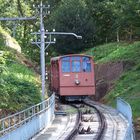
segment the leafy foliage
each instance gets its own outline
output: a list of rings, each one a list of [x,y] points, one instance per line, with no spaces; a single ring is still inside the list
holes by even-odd
[[[56,52],[61,53],[59,54],[74,53],[79,52],[79,50],[84,50],[85,48],[89,48],[94,42],[94,33],[95,31],[94,26],[94,22],[93,22],[88,14],[88,9],[86,4],[84,0],[76,0],[78,1],[72,0],[65,0],[61,2],[59,7],[52,13],[52,15],[49,20],[49,28],[53,29],[54,28],[57,30],[55,31],[69,32],[73,32],[79,35],[82,35],[83,39],[84,40],[78,40],[73,37],[70,36],[58,37],[57,38],[58,43],[56,44],[55,48],[54,48]]]
[[[20,63],[19,64],[19,60],[16,60],[16,57],[13,52],[16,52],[14,51],[4,47],[0,47],[1,50],[3,50],[0,57],[0,100],[0,108],[4,110],[8,110],[15,111],[20,110],[37,103],[40,101],[40,83],[38,79],[33,71],[28,69],[26,66]]]
[[[49,48],[50,55],[62,54],[71,53],[77,53],[81,51],[86,50],[93,47],[98,44],[109,42],[119,41],[123,40],[124,41],[129,41],[138,40],[140,37],[140,28],[139,24],[140,20],[140,2],[136,0],[103,0],[59,0],[48,0],[47,2],[44,0],[43,1],[44,4],[51,4],[51,13],[48,17],[44,17],[44,21],[45,29],[48,29],[50,31],[54,28],[56,28],[56,31],[73,32],[84,37],[82,40],[78,40],[73,37],[69,36],[70,37],[64,36],[57,36],[57,41],[56,46]],[[17,26],[16,29],[16,38],[22,47],[22,51],[34,60],[38,62],[40,61],[39,52],[39,48],[31,46],[31,38],[34,37],[30,34],[32,29],[32,31],[38,31],[40,27],[39,24],[39,20],[34,21],[16,21]],[[18,17],[22,16],[24,17],[35,16],[39,17],[38,13],[36,13],[36,8],[33,7],[33,4],[37,6],[41,2],[38,0],[32,0],[28,1],[18,0],[14,0],[8,1],[0,0],[0,16],[3,17],[14,17],[12,16]],[[1,25],[6,29],[13,35],[12,31],[15,24],[14,22],[1,22]]]

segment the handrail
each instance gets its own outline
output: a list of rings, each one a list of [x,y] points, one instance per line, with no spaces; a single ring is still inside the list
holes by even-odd
[[[53,102],[54,95],[51,96],[51,97],[46,100],[45,100],[42,102],[28,108],[24,110],[11,115],[4,118],[0,119],[0,136],[7,132],[8,132],[15,129],[23,124],[27,122],[35,116],[43,112],[48,108],[50,107]]]
[[[117,110],[127,119],[128,123],[128,127],[126,132],[125,139],[130,140],[135,140],[135,134],[133,128],[133,122],[132,124],[133,120],[132,115],[132,110],[130,104],[121,98],[119,97],[117,97]]]

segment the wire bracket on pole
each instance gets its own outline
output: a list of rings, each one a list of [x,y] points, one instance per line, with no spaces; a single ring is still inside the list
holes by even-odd
[[[36,20],[36,17],[18,17],[10,18],[6,17],[4,18],[3,16],[1,19],[0,17],[0,21],[17,21],[30,20]]]

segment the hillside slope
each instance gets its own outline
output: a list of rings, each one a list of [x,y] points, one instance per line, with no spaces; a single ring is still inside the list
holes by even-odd
[[[93,55],[96,64],[95,67],[97,66],[96,73],[98,78],[104,77],[103,78],[104,83],[102,84],[103,83],[100,84],[101,88],[100,89],[100,93],[106,93],[106,94],[101,100],[101,101],[110,105],[115,106],[116,104],[116,97],[120,97],[127,101],[131,105],[133,113],[133,116],[136,133],[136,139],[140,139],[140,88],[140,42],[135,42],[130,44],[128,43],[111,43],[99,46],[98,46],[87,51],[86,53],[90,55]],[[106,87],[107,83],[111,88],[108,91],[107,85]],[[107,80],[108,80],[109,78],[109,85]],[[110,74],[111,76],[111,80],[110,78]],[[98,87],[98,85],[95,86]]]
[[[127,66],[124,70],[122,74],[120,75],[119,79],[115,81],[115,83],[114,87],[103,99],[107,104],[112,105],[114,106],[116,103],[116,98],[119,97],[123,98],[125,100],[130,103],[132,107],[134,119],[140,117],[140,109],[139,105],[140,101],[140,42],[135,42],[131,44],[125,43],[113,43],[107,44],[93,48],[86,53],[91,55],[91,52],[94,56],[95,62],[98,64],[105,64],[109,62],[118,62],[122,61],[123,63],[127,64]]]
[[[4,37],[2,32],[6,32],[0,28],[0,37],[1,35],[0,44],[0,117],[2,117],[10,113],[12,113],[26,108],[30,106],[39,102],[40,102],[40,98],[41,84],[39,78],[39,74],[38,76],[35,72],[33,68],[33,64],[25,58],[23,54],[19,53],[20,47],[18,47],[18,52],[17,50],[17,46],[15,49],[15,44],[18,44],[14,39],[9,36],[9,34],[7,38],[7,33],[4,34]],[[8,48],[5,43],[5,36],[8,41],[6,42],[11,42],[11,45],[14,45],[13,47]],[[13,39],[14,41],[14,43],[13,43]]]

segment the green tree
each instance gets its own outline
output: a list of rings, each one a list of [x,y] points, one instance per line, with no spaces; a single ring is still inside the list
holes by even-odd
[[[118,40],[128,40],[132,41],[134,39],[139,38],[140,34],[140,25],[139,27],[140,19],[140,1],[134,0],[75,0],[43,0],[43,4],[51,4],[51,15],[44,18],[45,24],[45,29],[48,29],[50,32],[54,27],[58,31],[70,32],[74,32],[78,34],[83,36],[83,40],[78,40],[73,37],[68,36],[60,37],[58,35],[56,46],[49,48],[53,55],[59,54],[74,53],[81,51],[94,46],[94,45],[103,43],[107,42],[116,41],[116,35]],[[17,22],[18,25],[16,29],[16,38],[22,47],[22,51],[35,60],[39,63],[39,49],[36,47],[32,47],[31,42],[32,34],[31,36],[31,31],[38,31],[40,27],[39,26],[39,20],[34,21],[23,21]],[[3,0],[0,0],[0,17],[7,17],[32,16],[36,15],[35,8],[33,8],[33,4],[36,5],[40,4],[40,0],[29,0],[31,1],[23,0],[11,0],[7,1]],[[6,29],[12,34],[13,26],[14,22],[1,22],[1,25]]]
[[[133,37],[139,35],[140,33],[139,26],[140,28],[139,22],[140,24],[140,1],[134,0],[114,0],[111,5],[112,6],[112,10],[114,14],[115,19],[114,28],[117,33],[118,31],[119,36],[121,39],[122,40],[127,40],[132,41]]]
[[[55,51],[61,54],[74,53],[84,50],[88,48],[92,45],[93,47],[94,41],[95,31],[94,22],[88,14],[88,9],[86,4],[84,0],[76,0],[78,1],[72,0],[62,0],[58,8],[54,11],[49,19],[48,25],[49,24],[48,28],[51,28],[51,31],[54,27],[56,30],[56,31],[67,32],[73,32],[79,35],[82,35],[83,39],[82,40],[78,40],[73,37],[70,36],[58,37],[57,38],[58,43],[57,43],[55,47]]]

